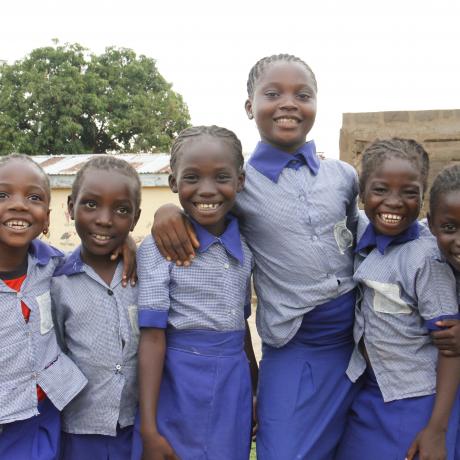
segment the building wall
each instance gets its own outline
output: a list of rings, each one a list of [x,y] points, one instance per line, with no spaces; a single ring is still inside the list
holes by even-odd
[[[58,247],[64,251],[71,251],[79,242],[78,235],[76,234],[74,224],[67,211],[67,198],[70,193],[70,188],[52,188],[51,201],[51,211],[50,218],[51,222],[49,234],[44,239],[54,246]],[[144,237],[150,233],[154,213],[159,206],[168,203],[174,203],[178,204],[178,195],[171,192],[169,187],[142,187],[141,215],[137,225],[132,234],[136,242],[141,242]]]
[[[391,137],[401,137],[414,139],[421,143],[430,155],[430,164],[429,187],[434,178],[442,168],[460,161],[460,110],[431,110],[429,111],[403,111],[387,112],[347,113],[343,114],[343,120],[340,135],[340,158],[356,167],[359,172],[360,157],[366,146],[375,140]],[[428,201],[426,196],[424,210],[428,208]]]

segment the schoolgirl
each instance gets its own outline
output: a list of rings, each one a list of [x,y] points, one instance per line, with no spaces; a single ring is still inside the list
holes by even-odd
[[[345,424],[345,417],[355,390],[344,373],[353,348],[352,331],[355,299],[353,273],[353,245],[358,216],[357,205],[357,174],[351,166],[336,160],[320,161],[313,141],[305,142],[316,117],[317,83],[311,68],[300,59],[287,53],[260,59],[251,70],[247,81],[248,98],[245,105],[247,116],[255,120],[261,139],[246,166],[246,184],[236,201],[235,212],[240,220],[242,233],[246,238],[255,258],[254,283],[258,298],[257,327],[263,342],[263,353],[259,375],[257,453],[260,460],[331,459]],[[170,205],[157,211],[154,229],[155,238],[162,254],[174,260],[183,260],[193,253],[193,242],[177,208]]]
[[[88,458],[96,460],[125,460],[131,456],[132,430],[137,403],[137,354],[138,342],[137,309],[137,289],[132,286],[122,287],[123,262],[111,258],[111,254],[124,243],[130,231],[134,229],[140,214],[140,180],[135,170],[125,161],[110,156],[102,155],[88,161],[77,173],[68,202],[68,209],[82,243],[73,251],[57,269],[52,280],[52,291],[53,311],[59,338],[68,355],[80,368],[88,379],[88,384],[84,391],[65,408],[62,415],[63,436],[61,458],[65,460]]]
[[[51,312],[50,283],[51,277],[63,254],[56,249],[37,239],[40,234],[48,232],[49,222],[50,187],[48,177],[41,167],[27,156],[15,154],[0,158],[0,315],[2,322],[0,329],[0,458],[7,460],[49,460],[58,458],[60,439],[60,412],[82,389],[86,383],[85,377],[68,357],[62,352],[57,343]]]
[[[150,236],[145,239],[138,252],[140,346],[139,351],[140,389],[140,416],[137,422],[132,459],[193,459],[245,460],[249,458],[252,404],[250,371],[244,346],[247,324],[245,320],[250,308],[250,279],[252,267],[252,255],[240,234],[237,219],[229,213],[233,207],[236,196],[243,188],[244,178],[241,144],[233,132],[215,126],[198,126],[182,131],[172,147],[170,185],[172,191],[179,194],[179,199],[184,211],[191,220],[200,245],[193,265],[186,269],[164,259]],[[246,350],[254,365],[254,356],[249,338]]]
[[[418,143],[412,140],[394,138],[373,143],[363,154],[360,178],[360,194],[366,215],[359,224],[354,278],[361,285],[362,297],[357,305],[354,332],[355,348],[346,374],[354,381],[361,377],[363,385],[352,406],[344,435],[338,449],[336,460],[363,459],[387,460],[419,457],[428,460],[453,459],[459,412],[458,403],[455,398],[460,376],[460,358],[448,358],[438,353],[428,333],[436,328],[439,320],[458,318],[458,307],[455,290],[455,279],[449,266],[441,258],[435,241],[426,227],[417,222],[427,181],[429,162],[427,153]]]

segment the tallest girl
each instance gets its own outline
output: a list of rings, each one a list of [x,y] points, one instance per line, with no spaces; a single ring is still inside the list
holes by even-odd
[[[258,402],[259,430],[257,436],[258,458],[262,460],[328,460],[332,458],[344,426],[346,412],[351,402],[353,387],[344,374],[353,348],[352,331],[355,297],[353,275],[353,244],[357,221],[357,177],[353,167],[336,160],[319,161],[313,141],[305,141],[315,121],[317,84],[311,68],[297,57],[283,54],[260,59],[251,70],[248,81],[248,97],[245,106],[248,117],[255,120],[261,139],[246,166],[246,182],[244,190],[239,194],[235,211],[240,220],[240,227],[255,257],[254,282],[258,299],[257,324],[263,343],[263,356],[260,365]],[[157,243],[165,255],[175,258],[185,251],[190,254],[191,243],[182,248],[171,249],[177,234],[181,240],[188,235],[176,208],[167,207],[157,212],[155,230]]]

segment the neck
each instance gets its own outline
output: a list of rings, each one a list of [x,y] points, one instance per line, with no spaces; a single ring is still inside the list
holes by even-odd
[[[107,285],[110,285],[114,275],[116,268],[118,264],[118,260],[111,260],[111,254],[106,254],[100,255],[92,253],[86,250],[86,248],[82,246],[81,249],[81,257],[83,262],[89,266],[105,281]]]
[[[14,247],[10,247],[2,245],[0,248],[0,272],[6,272],[13,271],[21,266],[24,262],[24,261],[28,256],[28,252],[29,246],[18,248]]]

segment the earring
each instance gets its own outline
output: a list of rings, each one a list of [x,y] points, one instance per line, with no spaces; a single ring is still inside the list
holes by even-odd
[[[41,232],[45,235],[47,235],[48,231],[48,229],[46,228]]]
[[[251,113],[249,113],[248,116],[249,119],[253,119],[253,114]]]

